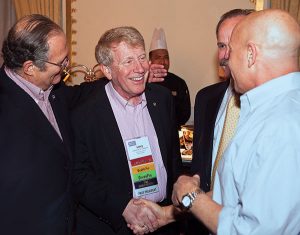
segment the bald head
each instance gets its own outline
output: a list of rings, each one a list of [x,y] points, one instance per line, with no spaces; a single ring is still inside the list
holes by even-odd
[[[266,10],[255,12],[249,15],[236,26],[233,32],[230,43],[231,49],[231,58],[229,64],[231,69],[237,91],[243,93],[272,79],[288,73],[297,71],[299,70],[298,61],[298,55],[300,43],[300,29],[298,24],[291,15],[284,11],[275,9]],[[244,77],[248,77],[248,82]]]
[[[244,35],[246,41],[252,41],[255,43],[268,55],[275,58],[277,56],[297,56],[297,51],[299,47],[300,43],[300,31],[298,23],[294,19],[293,17],[286,12],[281,10],[267,10],[253,13],[242,22],[237,27],[236,31],[240,31],[239,34]]]

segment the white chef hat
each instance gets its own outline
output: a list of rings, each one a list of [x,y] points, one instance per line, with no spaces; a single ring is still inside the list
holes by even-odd
[[[162,28],[156,29],[158,28],[155,28],[153,33],[152,40],[150,46],[149,52],[154,51],[152,50],[162,49],[166,49],[167,51],[167,46],[165,34],[164,30]]]

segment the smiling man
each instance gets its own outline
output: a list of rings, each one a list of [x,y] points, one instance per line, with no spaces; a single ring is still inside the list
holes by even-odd
[[[157,226],[156,219],[150,210],[145,210],[145,207],[135,204],[134,198],[144,198],[165,205],[170,203],[170,196],[173,184],[180,172],[181,164],[178,135],[176,129],[172,99],[171,95],[167,89],[155,84],[146,84],[149,71],[149,64],[146,57],[144,40],[142,36],[134,27],[118,27],[107,31],[101,37],[96,47],[96,58],[104,74],[110,80],[105,86],[99,89],[95,96],[84,103],[75,110],[73,123],[75,131],[75,160],[74,181],[75,191],[80,203],[78,210],[76,234],[81,235],[94,235],[98,234],[115,235],[128,235],[132,233],[126,224],[134,224],[143,228],[143,232],[153,231]],[[159,230],[155,234],[177,234],[167,227]]]

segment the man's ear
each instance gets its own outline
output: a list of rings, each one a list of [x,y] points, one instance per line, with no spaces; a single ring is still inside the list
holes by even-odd
[[[255,63],[257,54],[256,47],[256,45],[255,44],[250,42],[247,46],[247,54],[248,68],[252,67]]]
[[[25,61],[23,64],[23,68],[22,66],[24,74],[28,75],[29,76],[33,76],[34,72],[34,66],[35,66],[31,60],[27,60],[29,61]]]
[[[107,79],[111,80],[112,78],[111,71],[110,67],[106,66],[102,64],[100,64],[100,68],[103,74],[104,74]]]

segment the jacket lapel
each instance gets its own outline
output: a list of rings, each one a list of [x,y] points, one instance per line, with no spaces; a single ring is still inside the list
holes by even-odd
[[[54,93],[56,92],[51,92],[50,97],[49,95],[49,100],[51,104],[52,109],[54,113],[56,121],[58,125],[60,133],[62,137],[62,141],[60,138],[58,134],[51,125],[52,128],[55,132],[55,137],[59,137],[58,138],[61,146],[62,142],[66,148],[67,151],[70,158],[72,155],[72,151],[71,146],[72,146],[70,137],[71,131],[70,125],[69,114],[70,110],[66,110],[66,109],[67,108],[62,105],[64,103],[59,96]]]
[[[215,124],[219,109],[221,105],[224,95],[229,84],[229,81],[225,81],[220,87],[219,91],[214,93],[214,95],[208,100],[207,104],[207,108],[208,112],[206,113],[207,117],[207,123],[205,126],[205,132],[208,136],[207,137],[210,141],[209,140],[208,153],[208,157],[203,160],[207,161],[204,166],[210,166],[206,171],[207,176],[210,180],[210,174],[212,166],[212,152],[213,148],[214,130]]]
[[[207,131],[207,133],[209,133],[210,138],[213,138],[214,128],[219,109],[221,105],[224,95],[229,84],[229,80],[221,84],[220,90],[217,92],[208,100],[207,105],[207,110],[210,112],[207,112],[207,120],[209,120],[208,124],[206,125]]]
[[[111,146],[107,146],[115,153],[111,155],[119,158],[117,159],[111,159],[111,164],[115,166],[118,171],[118,175],[124,176],[124,179],[130,179],[130,173],[128,170],[127,154],[126,153],[122,137],[115,117],[110,103],[105,90],[105,85],[99,91],[96,96],[93,108],[95,111],[95,117],[92,118],[97,122],[101,122],[101,125],[103,134],[107,140],[105,141]],[[117,161],[117,166],[116,164]]]
[[[162,113],[161,109],[163,108],[160,101],[159,97],[153,93],[151,87],[147,86],[145,92],[146,97],[147,101],[147,107],[154,126],[157,137],[163,161],[165,166],[169,165],[168,164],[167,161],[167,151],[166,146],[167,146],[163,131],[165,129],[164,128],[161,123],[162,123],[160,119],[162,118],[160,114],[161,113]]]

